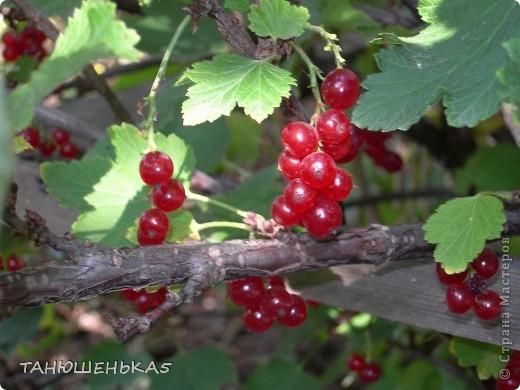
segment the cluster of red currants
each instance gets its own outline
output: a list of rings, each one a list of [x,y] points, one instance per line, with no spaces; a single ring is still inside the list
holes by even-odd
[[[38,150],[41,156],[49,158],[52,157],[57,149],[59,150],[59,156],[66,159],[72,159],[77,157],[79,150],[78,148],[71,140],[70,134],[65,130],[57,128],[52,132],[50,139],[43,139],[37,129],[33,127],[28,127],[20,132],[19,135],[23,136],[26,141],[37,150]]]
[[[163,243],[167,238],[170,227],[169,219],[166,213],[174,211],[180,208],[183,204],[186,198],[184,186],[178,181],[171,178],[174,171],[173,161],[166,153],[157,151],[147,153],[141,160],[139,168],[140,176],[144,183],[152,187],[152,201],[155,207],[142,213],[139,219],[139,224],[137,234],[137,238],[139,245],[158,245]]]
[[[144,314],[149,312],[155,309],[165,302],[166,298],[166,294],[168,291],[165,287],[161,287],[161,288],[153,292],[148,293],[145,289],[137,290],[129,289],[118,292],[128,301],[134,303],[136,309],[139,313]]]
[[[43,44],[47,37],[44,32],[33,26],[26,26],[22,32],[18,33],[11,30],[4,32],[1,39],[4,45],[2,54],[5,61],[8,62],[15,62],[20,56],[35,57],[40,62],[44,59],[47,54],[43,46]]]
[[[286,290],[284,280],[279,276],[270,276],[266,278],[266,285],[261,277],[251,277],[237,280],[227,283],[227,295],[232,302],[244,308],[242,319],[247,328],[254,332],[263,332],[268,330],[276,320],[282,325],[286,327],[296,327],[302,324],[307,317],[307,306],[305,300],[298,295],[290,293]]]
[[[7,271],[11,271],[11,272],[20,270],[24,268],[25,268],[25,264],[24,260],[20,257],[14,254],[11,254],[8,258],[5,267]],[[3,264],[4,260],[2,256],[0,254],[0,271],[3,267]]]
[[[364,357],[357,353],[355,353],[349,357],[347,363],[348,369],[357,373],[360,381],[367,384],[376,382],[380,378],[381,374],[380,368],[378,364],[374,362],[367,363],[364,358]]]
[[[509,377],[505,376],[499,378],[496,383],[496,390],[518,390],[520,387],[520,351],[513,351],[511,355],[507,365],[505,368],[509,373]],[[507,371],[501,371],[501,373],[505,372]]]
[[[447,274],[442,267],[440,263],[437,263],[436,271],[439,280],[448,286],[446,294],[447,305],[450,311],[456,314],[464,314],[472,308],[477,317],[483,320],[495,320],[500,314],[500,304],[501,300],[499,294],[487,288],[486,280],[495,276],[499,268],[499,261],[497,255],[486,247],[471,263],[474,272],[472,276],[468,278],[469,268],[462,272],[453,274]]]

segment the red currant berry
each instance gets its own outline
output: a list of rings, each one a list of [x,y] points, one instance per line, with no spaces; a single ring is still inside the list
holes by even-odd
[[[38,130],[32,127],[29,127],[19,133],[33,148],[38,148],[40,141],[40,136]]]
[[[322,306],[322,303],[319,302],[314,300],[307,300],[307,304],[308,306],[313,308],[317,308]]]
[[[302,223],[303,227],[305,227],[310,234],[316,237],[324,237],[330,234],[333,230],[340,226],[343,218],[343,213],[341,207],[335,202],[323,197],[319,197],[313,207],[303,214]]]
[[[267,284],[267,288],[276,287],[280,287],[285,288],[285,282],[283,278],[281,276],[277,275],[273,275],[271,276],[267,276],[266,278]]]
[[[139,170],[142,181],[150,186],[157,184],[163,184],[170,180],[174,170],[174,166],[172,160],[166,153],[158,151],[150,152],[143,156],[140,162]]]
[[[6,62],[16,62],[16,61],[20,55],[21,54],[19,48],[16,46],[5,46],[2,53],[3,57]]]
[[[509,363],[512,367],[520,368],[520,351],[516,350],[511,353]]]
[[[285,197],[282,195],[274,199],[271,208],[271,216],[278,224],[283,226],[288,227],[298,224],[302,217],[302,214],[295,211],[288,206],[286,202]]]
[[[351,150],[351,141],[348,137],[345,142],[339,144],[335,144],[321,143],[321,150],[330,156],[336,161],[342,160],[348,155]]]
[[[280,287],[272,287],[266,290],[260,302],[260,311],[265,315],[273,319],[278,319],[285,316],[290,312],[292,304],[292,299],[289,293],[284,288]]]
[[[76,145],[72,143],[64,143],[66,144],[62,144],[59,151],[59,155],[64,158],[71,159],[72,159],[76,157],[78,153],[78,149]]]
[[[508,379],[500,378],[499,378],[496,383],[496,390],[518,390],[520,386],[520,374],[512,371]]]
[[[302,158],[315,151],[318,145],[318,138],[315,129],[308,123],[296,121],[288,124],[284,127],[281,133],[281,141],[285,148],[295,157]]]
[[[310,186],[316,188],[321,188],[330,184],[334,181],[336,174],[336,166],[334,160],[328,154],[321,152],[314,152],[305,157],[300,164],[300,176],[303,181]]]
[[[156,209],[149,209],[141,214],[139,221],[138,236],[138,240],[140,245],[160,244],[164,241],[168,233],[170,225],[168,217],[163,211]]]
[[[450,311],[456,314],[461,314],[465,313],[473,306],[474,296],[467,284],[460,282],[453,284],[449,285],[447,289],[446,296],[447,304]]]
[[[291,180],[299,178],[299,170],[301,159],[293,155],[287,150],[283,150],[280,155],[278,161],[278,168],[283,176],[287,179]]]
[[[70,134],[66,131],[62,129],[58,128],[57,128],[52,132],[51,136],[55,143],[60,146],[66,144],[70,142]]]
[[[350,356],[347,362],[347,365],[350,371],[360,371],[364,369],[366,365],[365,359],[359,354],[357,353]]]
[[[354,105],[359,95],[360,87],[360,83],[358,78],[355,73],[347,69],[336,69],[327,75],[321,86],[321,92],[324,102],[332,108],[340,110],[344,110]]]
[[[16,45],[16,33],[15,33],[11,31],[6,31],[2,36],[2,42],[7,46],[12,46]]]
[[[371,144],[367,143],[365,146],[364,150],[366,154],[372,158],[376,164],[380,165],[379,164],[378,162],[382,160],[384,156],[388,151],[386,148],[383,144]]]
[[[301,213],[306,211],[313,206],[316,201],[318,193],[317,189],[309,186],[301,179],[295,179],[290,182],[285,189],[284,194],[286,202],[289,207],[296,212]]]
[[[307,306],[304,299],[298,295],[294,294],[290,294],[292,300],[292,304],[289,312],[285,315],[277,319],[280,324],[286,327],[295,327],[299,326],[306,320],[307,316]]]
[[[172,179],[167,182],[158,186],[154,186],[152,193],[152,199],[155,206],[159,209],[163,211],[168,212],[174,211],[180,208],[183,204],[186,199],[185,190],[183,184],[176,180]]]
[[[367,144],[376,145],[380,145],[380,146],[388,139],[392,136],[392,132],[374,131],[362,129],[359,130],[364,134],[364,138]]]
[[[448,285],[463,282],[466,278],[467,274],[468,276],[469,269],[466,269],[465,271],[458,273],[451,274],[447,274],[445,270],[442,267],[441,263],[436,263],[436,271],[438,279],[443,283]]]
[[[346,141],[346,140],[350,135],[349,129],[350,123],[348,118],[341,110],[331,109],[322,113],[317,120],[316,127],[318,137],[321,141],[332,144],[338,144]]]
[[[32,26],[27,26],[22,33],[22,35],[31,39],[37,44],[40,45],[45,41],[46,37],[45,33],[44,33],[36,27]]]
[[[13,254],[11,255],[10,255],[7,261],[6,268],[9,271],[17,271],[22,269],[25,268],[25,264],[22,258]]]
[[[264,314],[257,308],[247,308],[243,313],[242,320],[245,325],[250,331],[258,333],[264,332],[268,330],[273,324],[274,320],[268,316]]]
[[[139,291],[135,291],[134,289],[127,289],[125,290],[119,291],[119,293],[125,300],[130,301],[134,301],[138,296],[139,295]]]
[[[333,201],[342,201],[348,197],[353,187],[352,177],[348,171],[340,167],[336,167],[336,175],[334,181],[329,185],[320,189],[320,193],[326,198]]]
[[[498,271],[499,265],[499,261],[497,255],[491,250],[486,248],[472,261],[472,265],[474,269],[479,275],[485,279],[488,279],[494,276]]]
[[[473,306],[473,310],[477,316],[479,318],[483,320],[493,320],[499,316],[501,311],[500,304],[500,296],[494,291],[489,290],[484,293],[476,297]]]
[[[379,366],[375,363],[368,363],[359,373],[359,377],[360,381],[367,384],[376,382],[380,377],[381,373]]]
[[[39,145],[38,148],[40,152],[40,154],[44,157],[51,157],[54,153],[56,149],[56,146],[52,141],[48,140],[42,140]]]
[[[391,151],[385,150],[387,151],[383,154],[374,158],[375,163],[379,166],[385,170],[390,173],[394,173],[399,171],[402,169],[403,163],[402,158],[396,153]]]
[[[166,294],[169,290],[164,287],[162,287],[156,291],[153,292],[148,294],[149,296],[149,300],[150,310],[156,309],[158,307],[165,302],[166,298]]]
[[[344,156],[337,160],[338,163],[347,163],[353,160],[358,154],[365,141],[364,136],[364,132],[356,126],[351,124],[349,127],[350,129],[350,141],[351,143],[349,152]]]
[[[226,286],[227,294],[230,300],[237,305],[244,307],[257,307],[264,294],[265,290],[262,278],[258,277],[249,277],[251,278],[246,278],[229,282]]]

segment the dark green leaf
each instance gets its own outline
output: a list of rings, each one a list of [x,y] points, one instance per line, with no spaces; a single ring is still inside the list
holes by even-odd
[[[321,388],[316,378],[303,371],[300,367],[280,359],[274,359],[254,372],[247,382],[245,388],[247,390],[263,390],[267,389],[288,390],[298,389],[301,390],[312,390]]]
[[[37,308],[29,309],[1,321],[0,324],[0,350],[4,353],[10,355],[13,349],[18,344],[22,342],[31,340],[34,336],[38,327],[41,318],[43,314],[43,309],[40,307]]]
[[[500,370],[506,365],[500,361],[500,356],[502,353],[501,347],[473,340],[466,339],[458,337],[454,337],[451,341],[450,346],[450,351],[457,356],[459,365],[463,367],[471,367],[475,366],[479,377],[481,380],[488,379],[492,377],[497,378]]]

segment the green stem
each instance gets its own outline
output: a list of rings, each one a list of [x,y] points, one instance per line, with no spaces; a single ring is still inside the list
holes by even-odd
[[[205,196],[203,195],[197,194],[187,190],[186,193],[187,198],[193,200],[203,203],[215,206],[224,209],[240,216],[244,218],[247,217],[247,213],[244,211],[227,204]]]
[[[149,108],[147,118],[145,124],[145,129],[148,130],[148,138],[149,146],[152,150],[157,148],[154,141],[154,130],[153,125],[157,115],[156,108],[156,97],[157,91],[161,82],[164,78],[167,66],[178,40],[180,36],[190,21],[192,16],[187,15],[178,26],[164,54],[157,73],[150,90],[149,96],[145,99]]]
[[[335,60],[337,69],[343,68],[344,60],[340,53],[341,48],[336,42],[339,40],[335,34],[329,33],[323,28],[320,26],[309,25],[307,28],[310,30],[315,32],[319,34],[327,41],[327,45],[325,46],[325,50],[332,50]]]
[[[251,226],[247,225],[247,224],[235,222],[221,221],[216,221],[214,222],[210,222],[198,224],[196,228],[198,232],[199,232],[206,229],[215,228],[232,228],[239,229],[247,231],[251,231]]]

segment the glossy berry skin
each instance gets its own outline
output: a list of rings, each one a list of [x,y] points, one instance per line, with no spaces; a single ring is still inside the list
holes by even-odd
[[[394,173],[400,171],[403,166],[403,162],[401,157],[397,153],[387,150],[384,151],[386,152],[379,156],[374,158],[375,163],[379,166],[385,170],[390,173]]]
[[[344,110],[349,108],[354,105],[359,95],[360,87],[360,83],[358,78],[355,73],[347,69],[336,69],[327,75],[321,86],[321,92],[324,102],[333,109]]]
[[[227,294],[230,300],[237,305],[244,307],[257,307],[261,300],[265,291],[264,285],[262,279],[258,277],[249,277],[251,278],[246,278],[229,282],[226,286]]]
[[[62,129],[58,128],[57,128],[52,132],[51,136],[55,143],[60,146],[66,144],[70,142],[70,134],[66,131]]]
[[[494,291],[489,290],[475,298],[473,306],[473,310],[477,317],[483,320],[490,321],[496,319],[500,314],[501,309],[500,304],[500,296]]]
[[[267,288],[276,287],[281,287],[285,289],[285,282],[283,278],[281,276],[277,275],[273,275],[271,276],[267,276],[266,279],[267,284]]]
[[[127,289],[125,290],[119,291],[119,293],[125,300],[129,301],[133,301],[138,297],[139,293],[139,291],[136,291],[132,289]]]
[[[163,211],[156,209],[149,209],[141,214],[139,219],[138,238],[139,245],[146,245],[159,244],[164,242],[169,230],[170,225],[168,217]]]
[[[499,261],[497,256],[491,249],[485,248],[472,262],[473,269],[482,277],[486,279],[492,278],[498,272],[499,266]]]
[[[336,175],[334,180],[329,186],[324,187],[319,190],[322,196],[330,200],[335,201],[342,201],[348,197],[353,187],[353,182],[350,173],[346,170],[340,167],[336,167]]]
[[[59,155],[64,158],[68,159],[72,159],[77,157],[78,153],[78,149],[76,145],[72,143],[64,143],[66,144],[62,144],[59,150]]]
[[[474,296],[467,285],[464,283],[460,282],[448,286],[446,294],[446,298],[448,307],[450,311],[456,314],[461,314],[465,313],[473,306]]]
[[[6,62],[16,62],[20,55],[21,54],[19,48],[16,46],[5,46],[2,52],[3,57]]]
[[[264,314],[257,308],[248,308],[244,310],[242,316],[242,320],[245,325],[250,331],[258,333],[264,332],[268,330],[273,324],[274,320],[268,316]]]
[[[282,176],[289,180],[291,180],[299,178],[299,170],[301,159],[293,155],[287,150],[283,150],[280,154],[278,161],[278,168],[281,172]]]
[[[358,372],[364,369],[366,365],[366,362],[364,358],[359,354],[357,353],[350,356],[347,362],[347,367],[348,365],[349,370]]]
[[[381,373],[379,366],[375,363],[369,363],[365,365],[365,366],[359,373],[359,377],[360,381],[367,384],[376,382],[380,377]]]
[[[518,390],[518,389],[520,385],[520,374],[516,372],[511,372],[510,377],[506,379],[499,378],[496,383],[496,390]]]
[[[292,299],[289,293],[284,288],[280,287],[272,287],[266,290],[260,302],[260,306],[259,307],[261,312],[268,317],[274,319],[279,319],[285,316],[290,312],[292,305]]]
[[[365,142],[364,136],[364,132],[352,123],[349,127],[350,131],[350,143],[351,143],[349,152],[344,156],[335,160],[339,163],[347,163],[351,161],[356,158]]]
[[[159,209],[163,211],[168,212],[174,211],[180,208],[183,204],[186,199],[186,196],[184,186],[177,180],[172,179],[167,182],[160,185],[154,186],[152,193],[152,200],[155,206]]]
[[[8,257],[6,268],[7,270],[12,272],[20,270],[24,268],[25,268],[25,264],[22,258],[13,254]]]
[[[19,133],[33,148],[38,148],[38,147],[40,143],[40,135],[37,129],[30,127],[29,127]]]
[[[351,142],[350,138],[347,138],[346,141],[339,144],[331,144],[322,142],[321,146],[321,150],[325,153],[332,157],[337,162],[343,159],[347,156],[351,150]]]
[[[336,166],[334,160],[327,154],[323,152],[314,152],[305,157],[300,164],[300,176],[303,181],[310,186],[316,188],[321,188],[330,184],[334,181],[336,174]]]
[[[1,38],[3,44],[7,46],[12,46],[16,45],[16,36],[14,32],[10,31],[5,31]]]
[[[56,146],[52,141],[48,140],[42,140],[39,145],[38,148],[40,152],[40,154],[44,157],[51,157],[54,153],[56,149]]]
[[[139,170],[141,178],[145,184],[151,186],[165,183],[170,180],[174,170],[174,166],[172,160],[166,153],[158,151],[150,152],[143,156],[140,162]]]
[[[318,137],[314,128],[309,124],[304,122],[296,121],[288,124],[284,127],[281,133],[281,140],[286,150],[288,150],[294,157],[302,158],[315,151],[318,145]]]
[[[284,191],[285,200],[290,209],[291,209],[298,213],[302,213],[306,211],[312,207],[316,201],[318,193],[318,190],[308,185],[301,179],[296,179],[289,182]]]
[[[350,124],[348,117],[341,111],[336,109],[331,109],[322,113],[319,117],[316,123],[316,128],[319,140],[331,144],[339,144],[346,141],[350,134],[349,128]]]
[[[343,217],[343,213],[341,207],[335,202],[320,196],[317,200],[314,206],[305,213],[304,214],[302,220],[302,225],[307,229],[308,233],[316,237],[324,237],[328,235],[335,229],[341,225]]]
[[[441,282],[448,285],[463,282],[466,278],[468,274],[469,270],[470,269],[466,269],[465,271],[458,273],[451,274],[447,274],[442,267],[441,263],[436,263],[436,273],[439,280]]]
[[[283,226],[288,227],[298,224],[302,218],[302,214],[297,212],[293,210],[287,205],[285,197],[282,195],[274,199],[272,203],[271,210],[271,216],[278,224]]]
[[[292,304],[289,312],[285,315],[279,318],[278,317],[278,322],[282,325],[286,327],[295,327],[299,326],[306,320],[307,316],[307,307],[306,303],[304,299],[298,295],[294,294],[290,294],[292,300]]]
[[[136,306],[137,311],[143,314],[147,313],[155,309],[165,302],[166,297],[167,289],[163,287],[163,288],[151,293],[147,293],[145,289],[140,290],[137,296],[134,300],[135,308]]]

